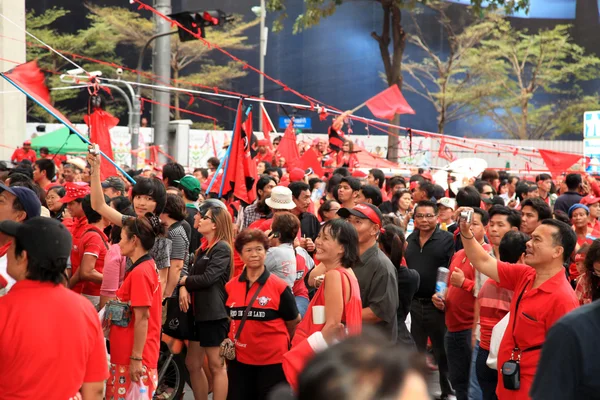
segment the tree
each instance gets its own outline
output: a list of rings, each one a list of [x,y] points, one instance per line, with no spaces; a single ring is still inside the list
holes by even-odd
[[[512,138],[519,139],[538,139],[576,132],[581,123],[583,111],[600,108],[600,104],[596,96],[585,96],[582,89],[576,84],[597,78],[600,59],[592,55],[585,55],[584,49],[572,42],[569,32],[570,26],[560,25],[551,30],[543,30],[533,34],[513,29],[507,21],[501,21],[496,27],[489,39],[483,40],[480,46],[470,50],[472,63],[469,67],[476,73],[484,76],[487,82],[493,82],[500,90],[495,95],[483,98],[479,107],[480,114],[489,116],[504,134]]]
[[[381,34],[372,31],[371,36],[378,44],[384,68],[385,76],[388,86],[396,84],[401,88],[403,83],[402,70],[402,59],[406,45],[407,35],[404,29],[402,19],[402,12],[405,7],[413,6],[418,3],[427,3],[427,0],[368,0],[380,4],[384,15]],[[321,19],[333,15],[339,5],[343,4],[345,0],[304,0],[306,12],[296,17],[294,25],[294,33],[318,24]],[[528,10],[529,0],[490,0],[485,3],[491,8],[502,8],[509,14],[513,11]],[[280,17],[275,23],[274,30],[281,29],[282,21],[288,17],[285,6],[286,0],[267,0],[268,10],[274,12],[281,12]],[[390,135],[388,139],[388,159],[395,162],[398,158],[398,141],[395,135]],[[483,0],[470,0],[476,12],[481,11]],[[400,121],[398,114],[394,119],[393,123],[398,125]]]
[[[201,84],[208,87],[228,88],[232,80],[245,76],[247,72],[242,69],[239,64],[232,62],[222,65],[216,65],[209,57],[214,48],[205,46],[199,41],[181,42],[176,36],[171,38],[171,63],[173,86],[182,88],[193,87],[177,81],[181,79],[196,84]],[[109,30],[114,35],[118,43],[135,47],[139,52],[149,38],[154,34],[152,21],[141,16],[137,13],[118,7],[103,7],[88,5],[89,9],[109,26]],[[235,21],[219,29],[210,29],[210,41],[220,47],[229,50],[248,50],[254,47],[247,43],[247,37],[243,35],[246,30],[258,24],[259,18],[245,23],[238,17]],[[181,100],[187,98],[186,94],[174,93],[174,119],[181,119],[180,106]]]
[[[91,19],[89,28],[80,30],[73,34],[60,32],[53,27],[63,22],[63,17],[68,16],[69,11],[59,8],[52,8],[39,15],[33,9],[27,13],[26,24],[28,31],[54,48],[65,52],[81,54],[95,58],[101,58],[109,62],[120,62],[115,55],[116,42],[110,37],[103,34],[107,27],[102,21]],[[66,70],[76,68],[67,61],[36,42],[28,44],[27,53],[27,61],[36,60],[41,69],[53,73],[48,78],[48,84],[50,88],[65,86],[59,79],[59,74]],[[74,122],[82,122],[82,117],[87,110],[87,106],[76,106],[74,101],[82,91],[75,90],[51,91],[53,104]],[[31,102],[28,108],[28,115],[43,121],[51,122],[55,119],[40,107]],[[88,71],[97,70],[106,72],[108,68],[77,59],[76,62]],[[112,103],[107,108],[114,113],[119,113],[124,107],[124,103]]]
[[[478,112],[475,108],[483,96],[492,96],[498,88],[494,85],[490,85],[481,75],[467,67],[471,63],[469,50],[479,45],[482,40],[490,35],[499,18],[494,14],[489,14],[487,18],[477,21],[459,33],[446,14],[447,3],[434,2],[428,5],[438,13],[438,20],[448,39],[448,53],[446,57],[437,54],[427,42],[417,19],[411,14],[416,33],[409,36],[408,41],[424,52],[425,57],[420,61],[405,60],[403,64],[404,74],[412,78],[403,82],[405,88],[429,101],[434,107],[437,113],[438,132],[443,134],[446,124],[463,119]]]

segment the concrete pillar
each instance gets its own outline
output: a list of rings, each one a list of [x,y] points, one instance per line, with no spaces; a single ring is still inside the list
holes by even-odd
[[[192,120],[176,120],[169,123],[169,131],[168,146],[165,150],[176,159],[178,163],[184,166],[189,166],[189,135],[192,123]]]
[[[0,71],[5,72],[15,67],[19,63],[25,63],[26,56],[25,34],[23,30],[25,26],[25,0],[0,0],[0,13],[19,25],[20,29],[0,16]],[[26,97],[4,79],[0,77],[0,145],[14,147],[21,146],[26,136]],[[0,160],[9,160],[14,150],[0,146]],[[15,61],[10,62],[4,60]],[[18,39],[13,40],[8,38]]]

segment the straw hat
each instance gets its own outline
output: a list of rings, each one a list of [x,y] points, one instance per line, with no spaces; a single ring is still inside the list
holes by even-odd
[[[291,210],[297,207],[293,201],[292,194],[291,190],[286,187],[281,186],[277,186],[272,189],[270,198],[266,199],[266,203],[271,209],[280,210]]]

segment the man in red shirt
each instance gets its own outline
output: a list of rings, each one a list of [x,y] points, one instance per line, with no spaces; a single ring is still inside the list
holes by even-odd
[[[472,351],[472,331],[474,315],[475,300],[482,283],[488,278],[475,271],[463,249],[454,255],[450,264],[450,282],[444,301],[444,294],[437,293],[432,296],[433,304],[439,309],[445,312],[445,318],[447,329],[445,337],[445,346],[448,360],[449,378],[458,400],[468,400],[469,373]],[[491,246],[484,241],[485,232],[489,219],[488,212],[479,208],[475,208],[471,229],[476,240],[487,251],[491,251]]]
[[[0,364],[0,392],[3,398],[62,400],[73,398],[93,399],[98,400],[102,399],[104,381],[108,376],[105,341],[96,311],[88,301],[64,287],[64,275],[71,247],[71,238],[68,230],[55,219],[36,217],[21,223],[5,220],[0,222],[0,232],[12,238],[12,243],[8,251],[8,272],[17,282],[8,294],[0,298],[0,353],[2,357]]]
[[[36,153],[31,147],[31,141],[27,140],[23,142],[23,148],[17,148],[14,152],[11,158],[12,163],[16,165],[25,159],[31,161],[32,164],[37,160]]]
[[[46,190],[52,185],[52,181],[55,175],[55,164],[50,160],[44,159],[40,159],[34,162],[33,179],[34,181],[41,189]]]
[[[475,239],[471,232],[471,223],[460,218],[460,230],[466,255],[477,270],[498,282],[500,287],[515,291],[510,308],[511,316],[504,336],[501,343],[498,356],[498,384],[496,392],[500,400],[508,399],[512,400],[529,399],[528,393],[533,381],[540,355],[540,351],[549,328],[563,315],[578,307],[579,303],[565,275],[564,263],[569,260],[576,244],[576,235],[569,225],[557,220],[549,219],[542,221],[532,234],[527,246],[525,261],[526,265],[501,262],[492,257]],[[514,367],[520,369],[518,379],[508,377],[505,383],[503,373],[510,375],[509,369]],[[518,388],[510,383],[515,380],[519,381]],[[472,210],[462,207],[458,212]]]

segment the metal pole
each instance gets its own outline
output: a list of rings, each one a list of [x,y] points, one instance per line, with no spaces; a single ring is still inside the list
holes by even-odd
[[[260,7],[261,8],[260,13],[260,63],[259,68],[261,73],[259,76],[259,97],[264,99],[264,75],[266,46],[265,28],[266,10],[265,4],[265,0],[261,0]],[[262,116],[263,112],[262,107],[258,107],[259,111],[258,117],[259,119],[259,129],[262,133],[263,129],[263,120]]]
[[[169,85],[171,76],[171,68],[170,64],[171,52],[171,46],[169,34],[157,38],[154,48],[153,57],[153,65],[154,73],[163,83]],[[168,107],[154,107],[152,112],[154,132],[154,144],[160,146],[168,152],[168,134],[170,115]],[[171,29],[170,23],[158,16],[155,16],[155,31],[157,35],[170,33]],[[171,14],[171,0],[154,0],[154,8],[165,16]],[[170,93],[163,91],[154,91],[153,95],[153,99],[158,102],[164,104],[170,104]],[[167,160],[161,155],[161,161]]]
[[[131,134],[131,144],[132,150],[137,150],[139,147],[139,130],[141,122],[141,100],[140,102],[141,94],[141,86],[136,86],[135,96],[132,92],[133,105],[134,109],[133,128]],[[138,57],[137,69],[137,84],[141,83],[141,77],[144,55],[148,47],[155,39],[177,33],[176,29],[175,31],[166,32],[157,34],[148,39],[148,40],[143,47]],[[132,167],[137,170],[137,152],[132,152]],[[127,83],[123,82],[130,87],[130,91],[132,91],[131,86]]]

